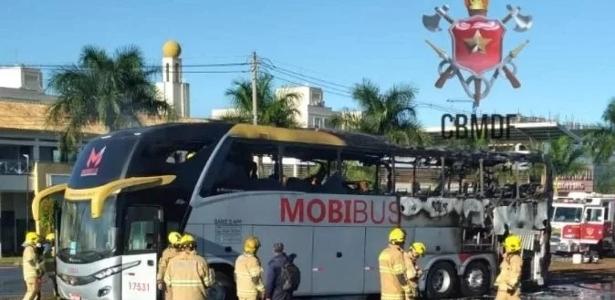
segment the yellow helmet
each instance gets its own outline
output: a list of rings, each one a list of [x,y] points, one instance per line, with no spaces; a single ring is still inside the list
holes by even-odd
[[[190,234],[189,233],[185,233],[181,238],[179,242],[179,244],[183,245],[187,245],[196,243],[196,241],[194,237]]]
[[[25,243],[32,244],[36,244],[38,241],[40,237],[39,236],[36,232],[27,232],[25,239]]]
[[[248,253],[255,254],[258,250],[260,247],[260,243],[257,237],[254,236],[250,236],[246,238],[244,242],[244,251]]]
[[[420,242],[416,242],[412,244],[410,248],[412,249],[420,256],[424,255],[426,251],[426,247],[424,243]]]
[[[48,233],[45,238],[48,241],[54,241],[55,239],[55,234],[53,233]]]
[[[512,234],[514,235],[509,235],[504,241],[504,245],[505,251],[509,253],[512,252],[516,252],[521,250],[521,246],[522,242],[520,236],[516,235]]]
[[[406,234],[404,230],[400,228],[395,228],[391,230],[389,234],[389,242],[392,243],[404,243],[405,241]]]
[[[168,240],[171,245],[175,245],[179,244],[182,237],[180,233],[173,231],[174,232],[170,232],[168,236]]]

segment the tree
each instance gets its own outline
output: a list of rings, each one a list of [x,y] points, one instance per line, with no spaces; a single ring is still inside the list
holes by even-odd
[[[278,127],[293,128],[299,126],[295,118],[299,111],[295,108],[298,98],[298,94],[282,91],[276,94],[272,86],[273,77],[268,74],[261,74],[257,79],[257,120],[259,125],[269,125]],[[222,117],[223,120],[239,123],[252,123],[252,84],[250,80],[234,80],[231,88],[227,89],[225,94],[230,97],[234,108],[234,111]]]
[[[377,135],[385,136],[392,142],[404,145],[417,145],[425,144],[429,137],[421,131],[420,125],[416,118],[416,113],[414,101],[416,90],[408,85],[403,85],[395,86],[384,93],[381,93],[379,87],[369,80],[363,80],[361,84],[356,84],[352,92],[352,97],[359,104],[360,112],[352,112],[347,110],[335,117],[332,121],[333,126],[346,130],[355,131]]]
[[[67,154],[74,152],[83,137],[82,129],[86,126],[98,123],[103,124],[108,130],[112,131],[128,127],[141,125],[139,115],[172,117],[172,110],[166,102],[160,100],[154,85],[151,80],[155,70],[146,68],[142,54],[136,47],[129,47],[117,50],[113,57],[109,56],[104,50],[91,46],[85,46],[77,64],[63,69],[54,73],[50,79],[49,85],[58,95],[58,99],[49,109],[47,118],[48,122],[54,125],[63,125],[64,129],[60,137],[60,146],[63,159],[67,160]]]
[[[596,164],[608,162],[613,153],[615,150],[615,97],[610,99],[610,101],[602,116],[604,123],[588,133],[585,138],[586,142],[589,146],[591,156]]]
[[[585,168],[585,164],[581,161],[586,153],[586,149],[581,145],[575,144],[573,140],[567,136],[562,136],[557,139],[551,140],[548,145],[549,147],[545,153],[550,160],[553,168],[554,175],[559,176],[574,175]]]
[[[600,193],[604,193],[608,194],[615,193],[615,163],[611,162],[610,163],[606,163],[596,167],[596,171],[594,177],[596,181],[595,184],[596,188],[596,192]]]

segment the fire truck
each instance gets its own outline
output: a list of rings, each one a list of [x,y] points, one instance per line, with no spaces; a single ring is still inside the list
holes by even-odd
[[[362,295],[379,293],[378,253],[387,245],[388,231],[394,227],[404,228],[408,234],[407,242],[422,241],[427,245],[427,253],[419,262],[424,273],[419,282],[420,291],[429,298],[485,295],[491,290],[500,258],[501,243],[507,234],[516,233],[523,238],[524,280],[540,285],[544,284],[548,268],[549,222],[548,213],[552,200],[550,167],[539,154],[453,151],[437,149],[401,148],[375,136],[318,129],[288,129],[249,125],[211,122],[194,124],[170,124],[118,131],[90,141],[80,154],[67,184],[53,187],[39,193],[32,204],[35,221],[42,198],[59,196],[56,249],[58,291],[63,299],[154,299],[161,297],[156,288],[156,269],[160,254],[167,245],[166,236],[169,231],[190,232],[197,237],[198,251],[215,271],[216,284],[210,291],[210,299],[233,299],[235,295],[234,261],[242,252],[242,243],[247,235],[258,235],[264,248],[259,254],[265,262],[274,242],[284,242],[287,254],[296,254],[295,262],[302,271],[298,296]]]
[[[615,195],[609,195],[593,193],[574,192],[565,197],[558,197],[553,204],[553,215],[551,221],[552,230],[551,241],[551,247],[552,251],[562,254],[582,253],[591,257],[595,258],[599,255],[613,251],[614,247],[613,240],[614,235],[613,224],[615,208]]]

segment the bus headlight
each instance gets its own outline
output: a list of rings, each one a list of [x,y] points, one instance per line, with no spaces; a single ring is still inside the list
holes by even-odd
[[[74,276],[63,274],[58,274],[59,277],[65,282],[70,285],[75,286],[85,285],[93,282],[97,279],[91,276]]]
[[[104,269],[92,275],[93,276],[97,279],[100,280],[120,272],[123,270],[131,268],[136,266],[140,264],[140,261],[134,261],[129,263],[121,265],[118,265]]]
[[[100,280],[112,275],[118,273],[122,270],[121,265],[119,265],[117,266],[112,267],[105,269],[104,269],[93,275],[96,279]]]

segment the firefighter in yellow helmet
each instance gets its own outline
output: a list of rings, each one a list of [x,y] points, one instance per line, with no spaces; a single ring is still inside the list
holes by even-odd
[[[23,299],[28,300],[36,299],[39,297],[41,280],[44,272],[43,269],[43,261],[37,253],[37,249],[40,237],[36,232],[28,232],[26,235],[25,240],[23,244],[24,250],[22,258],[23,276],[27,289]]]
[[[45,238],[46,244],[46,248],[44,252],[44,256],[45,272],[48,276],[53,286],[54,296],[58,296],[57,290],[56,275],[55,254],[56,256],[55,245],[55,233],[48,233]]]
[[[205,300],[207,297],[207,289],[214,285],[214,280],[213,275],[205,259],[196,253],[196,239],[190,234],[186,233],[181,238],[179,242],[183,250],[169,261],[166,271],[164,275],[164,279],[167,289],[170,289],[171,299],[176,300],[190,299],[199,300]]]
[[[159,260],[157,276],[157,286],[159,290],[164,291],[164,299],[171,299],[170,290],[165,287],[164,280],[164,275],[170,260],[171,259],[179,254],[180,250],[180,241],[182,237],[180,233],[174,231],[169,233],[168,238],[168,243],[167,248],[163,251],[161,256]]]
[[[237,291],[237,296],[239,300],[253,300],[260,299],[264,296],[263,271],[260,261],[256,254],[261,245],[257,237],[249,236],[244,240],[244,253],[236,259],[234,272],[235,276]]]
[[[404,300],[406,295],[410,290],[410,286],[406,276],[406,270],[404,262],[404,252],[402,248],[405,242],[406,232],[400,228],[395,228],[390,231],[388,241],[388,246],[379,254],[379,267],[381,291],[381,300]]]
[[[495,284],[497,287],[497,291],[496,300],[505,300],[509,299],[511,300],[520,299],[520,279],[522,267],[521,248],[521,238],[517,235],[509,235],[504,241],[504,247],[505,251],[503,259],[500,265],[500,272],[496,279]]]
[[[410,288],[406,295],[406,299],[415,299],[419,297],[418,282],[419,279],[422,274],[422,270],[418,266],[418,258],[424,255],[426,251],[426,247],[424,243],[420,242],[415,242],[410,246],[408,251],[404,253],[404,259],[406,271],[406,277],[408,281]]]

